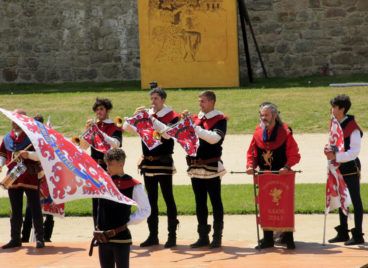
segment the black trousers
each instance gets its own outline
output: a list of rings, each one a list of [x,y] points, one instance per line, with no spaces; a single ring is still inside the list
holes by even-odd
[[[177,209],[176,204],[174,199],[173,190],[172,175],[161,175],[159,176],[155,176],[151,177],[147,176],[144,176],[145,187],[147,191],[149,201],[151,208],[151,213],[147,220],[148,224],[152,226],[152,225],[156,226],[158,223],[158,185],[160,185],[161,190],[167,209],[167,214],[169,223],[170,222],[177,219]]]
[[[193,178],[191,179],[193,191],[194,191],[196,206],[196,214],[199,225],[208,225],[208,215],[207,198],[207,194],[209,195],[213,210],[214,222],[223,222],[224,213],[221,195],[221,181],[220,177],[215,177],[217,178],[207,179]]]
[[[26,212],[25,210],[25,215],[23,223],[22,232],[22,238],[27,238],[25,239],[29,240],[32,226],[32,214],[31,209],[28,203],[27,202]],[[46,238],[51,239],[51,235],[52,235],[54,221],[53,219],[53,215],[46,214],[45,216],[44,227],[44,232],[47,237],[47,232],[49,233],[49,237]]]
[[[23,194],[25,193],[27,197],[27,202],[29,206],[32,215],[32,219],[34,226],[36,239],[39,241],[44,241],[44,237],[43,220],[40,201],[39,194],[38,190],[26,189],[9,189],[8,192],[12,211],[10,219],[11,227],[11,239],[16,241],[20,241],[21,237],[21,229],[23,220],[22,216],[23,200]]]
[[[99,244],[99,259],[101,268],[129,268],[129,264],[130,246],[129,244],[121,244],[107,243],[105,244]]]
[[[360,193],[360,176],[357,174],[353,174],[355,175],[343,176],[344,180],[347,185],[351,198],[354,209],[354,216],[355,228],[360,232],[362,232],[363,212],[363,206]],[[345,216],[340,207],[339,212],[340,220],[340,224],[343,228],[348,229],[348,221],[347,216]]]

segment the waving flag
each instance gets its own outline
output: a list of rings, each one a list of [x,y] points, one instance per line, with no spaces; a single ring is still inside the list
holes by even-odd
[[[196,156],[197,151],[199,146],[199,140],[197,135],[195,132],[194,128],[193,123],[190,117],[184,117],[184,118],[168,130],[166,133],[167,134],[178,142],[186,152],[189,156]]]
[[[96,124],[94,124],[84,132],[81,137],[83,139],[91,146],[98,151],[105,153],[112,147],[106,142],[103,134],[100,130]]]
[[[134,130],[139,135],[143,142],[149,150],[151,150],[158,146],[162,144],[160,140],[154,138],[155,134],[155,131],[153,127],[153,124],[148,113],[145,111],[143,111],[138,113],[132,117],[126,119],[126,121]]]
[[[136,204],[134,201],[122,195],[115,185],[110,177],[90,156],[78,148],[56,131],[33,119],[27,116],[5,110],[0,108],[0,111],[19,126],[24,131],[31,141],[39,158],[44,171],[51,197],[56,204],[59,204],[78,199],[91,197],[108,199],[117,202],[132,205]]]
[[[55,216],[64,217],[65,215],[65,205],[64,203],[58,204],[55,203],[52,198],[48,188],[47,181],[45,177],[44,176],[41,180],[40,185],[40,200],[43,214],[47,214]]]
[[[348,213],[348,206],[352,203],[348,189],[340,171],[339,170],[339,164],[334,160],[328,162],[328,176],[326,186],[326,205],[325,214],[329,213],[329,211],[340,207],[346,216]],[[336,152],[344,152],[344,140],[343,131],[339,123],[336,118],[332,118],[331,121],[329,139],[329,145],[330,149]]]

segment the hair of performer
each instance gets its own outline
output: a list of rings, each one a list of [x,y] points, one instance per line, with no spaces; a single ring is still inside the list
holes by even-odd
[[[96,98],[95,102],[92,107],[92,109],[95,113],[96,115],[96,119],[102,121],[108,118],[109,116],[109,112],[112,110],[113,106],[111,100],[110,100],[106,98]]]

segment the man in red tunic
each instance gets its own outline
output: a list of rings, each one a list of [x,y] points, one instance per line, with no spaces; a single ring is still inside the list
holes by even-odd
[[[270,170],[275,171],[279,171],[279,175],[285,173],[291,170],[291,167],[298,163],[300,159],[299,149],[297,144],[293,137],[291,129],[287,125],[282,122],[276,105],[267,102],[260,105],[260,123],[256,128],[251,143],[247,152],[247,167],[246,172],[251,175],[257,167],[262,171]],[[264,230],[264,236],[259,246],[261,248],[266,248],[273,247],[274,245],[273,231]],[[282,242],[286,243],[288,249],[294,249],[295,246],[292,232],[284,232]]]
[[[18,247],[22,246],[21,239],[22,213],[23,203],[23,194],[25,193],[27,197],[27,202],[30,208],[35,229],[36,241],[36,248],[44,248],[44,236],[43,221],[38,186],[38,173],[41,169],[37,156],[34,151],[33,147],[28,147],[31,143],[29,139],[19,126],[12,121],[12,129],[4,138],[0,146],[0,172],[4,165],[8,165],[8,174],[17,166],[18,161],[11,162],[20,153],[19,161],[21,159],[26,168],[25,172],[21,174],[9,188],[8,191],[12,211],[10,219],[11,227],[11,238],[10,242],[2,246],[3,249]],[[25,115],[25,111],[18,109],[13,112]],[[27,147],[29,151],[24,151]]]

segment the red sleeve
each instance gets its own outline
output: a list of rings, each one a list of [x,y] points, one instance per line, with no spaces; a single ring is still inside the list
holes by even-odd
[[[247,152],[247,161],[246,168],[250,168],[251,167],[256,168],[258,165],[256,160],[257,158],[257,154],[256,145],[255,141],[254,136],[253,137]]]
[[[7,151],[5,147],[4,141],[2,141],[0,148],[0,156],[5,157],[3,158],[7,159]]]
[[[300,162],[301,157],[299,153],[299,149],[297,144],[291,133],[289,133],[286,143],[286,151],[287,161],[286,165],[291,168],[293,166]]]

